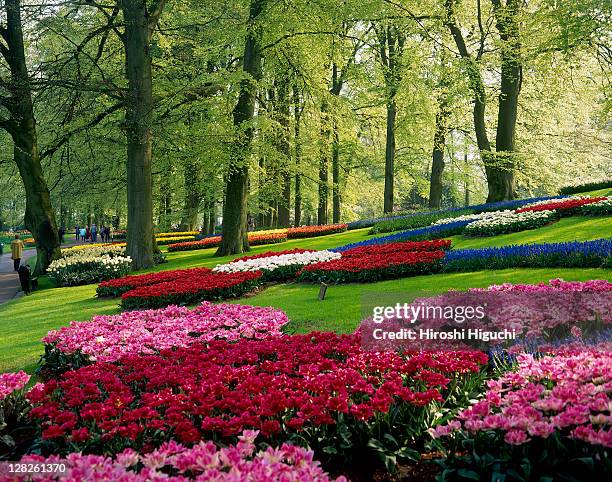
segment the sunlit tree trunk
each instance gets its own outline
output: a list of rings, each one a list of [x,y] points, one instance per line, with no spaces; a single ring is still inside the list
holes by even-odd
[[[226,177],[227,182],[223,210],[223,238],[216,255],[222,256],[241,253],[249,250],[247,227],[249,156],[254,132],[251,124],[255,113],[257,86],[262,74],[260,44],[261,30],[255,24],[256,20],[262,11],[266,0],[251,0],[248,26],[243,59],[243,70],[249,76],[241,81],[239,99],[233,113],[234,126],[238,129],[237,140],[232,150],[229,170]]]

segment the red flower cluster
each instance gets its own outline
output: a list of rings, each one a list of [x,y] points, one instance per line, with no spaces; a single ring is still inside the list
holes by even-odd
[[[287,236],[289,239],[302,238],[314,237],[338,233],[346,231],[348,226],[347,224],[333,224],[329,225],[305,226],[287,229]]]
[[[122,295],[121,304],[124,309],[159,308],[173,304],[182,305],[192,304],[204,300],[220,300],[239,296],[250,291],[261,283],[262,271],[227,273],[214,273],[209,270],[200,274],[185,276],[169,281],[139,287],[127,292]]]
[[[296,254],[308,252],[313,251],[313,250],[304,249],[300,248],[295,248],[297,249],[278,251],[268,251],[263,253],[237,258],[230,262],[244,261],[269,257],[272,256],[277,256],[291,254]]]
[[[56,445],[54,453],[61,452],[70,441],[72,448],[86,451],[102,443],[116,451],[126,447],[149,450],[166,440],[175,438],[184,443],[193,443],[203,439],[226,440],[249,428],[257,429],[272,442],[285,440],[298,431],[302,439],[312,447],[319,445],[323,437],[330,437],[329,427],[342,421],[343,437],[355,438],[373,433],[377,428],[405,427],[415,420],[422,420],[422,408],[434,401],[443,401],[447,386],[461,391],[461,381],[476,376],[487,362],[487,355],[477,352],[453,352],[400,354],[392,352],[366,352],[361,349],[359,335],[339,335],[332,333],[314,333],[307,335],[286,336],[265,340],[213,341],[208,344],[162,351],[159,355],[129,355],[114,363],[99,363],[66,373],[58,380],[52,380],[30,392],[29,397],[34,405],[30,415],[41,424],[43,438]]]
[[[374,255],[391,254],[401,252],[421,252],[447,250],[451,248],[452,240],[438,239],[429,241],[413,241],[371,245],[356,247],[342,252],[342,258],[360,257]]]
[[[190,268],[192,269],[173,270],[147,274],[131,276],[127,276],[102,282],[98,286],[96,291],[98,297],[115,297],[133,289],[144,286],[148,286],[165,282],[173,281],[183,278],[203,275],[211,272],[210,268]]]
[[[516,213],[527,212],[536,212],[548,210],[557,210],[562,215],[573,211],[582,206],[599,202],[608,199],[604,196],[602,197],[594,197],[590,198],[562,200],[545,204],[540,204],[535,206],[527,207],[516,210]]]
[[[168,246],[168,251],[171,252],[204,249],[219,246],[223,237],[219,236],[213,236],[196,241],[192,241],[170,244]],[[252,246],[279,243],[287,240],[287,234],[283,232],[278,233],[263,233],[265,234],[249,233],[248,236],[249,244]]]
[[[340,283],[353,282],[374,282],[386,279],[391,279],[420,274],[432,273],[441,270],[441,261],[445,254],[444,251],[396,251],[368,254],[368,248],[356,248],[360,254],[346,257],[344,252],[342,258],[322,263],[317,263],[306,266],[298,273],[298,280],[307,281]]]

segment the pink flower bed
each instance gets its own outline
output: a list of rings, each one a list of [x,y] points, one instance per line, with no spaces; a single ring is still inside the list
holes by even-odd
[[[573,281],[565,281],[562,279],[552,279],[548,283],[530,284],[519,284],[515,285],[508,283],[500,285],[493,285],[487,288],[473,288],[468,291],[474,292],[493,291],[491,292],[504,291],[531,292],[573,291],[571,292],[605,292],[612,291],[612,282],[605,280],[590,280],[585,282]]]
[[[0,374],[0,401],[4,400],[8,396],[12,393],[18,390],[22,390],[26,385],[30,379],[30,375],[29,375],[22,371],[15,373],[4,373]]]
[[[163,309],[127,312],[112,316],[96,316],[89,322],[73,322],[67,327],[52,331],[41,341],[66,354],[70,354],[78,351],[96,360],[108,362],[114,361],[127,354],[150,354],[176,347],[186,347],[194,343],[223,339],[230,341],[236,341],[240,339],[263,339],[270,336],[278,336],[282,334],[281,329],[289,321],[285,313],[278,309],[227,304],[214,304],[205,302],[193,310],[184,307],[172,306]]]
[[[270,448],[256,452],[255,441],[258,431],[244,431],[237,444],[224,448],[219,448],[212,442],[202,442],[190,448],[173,441],[164,444],[157,450],[143,456],[128,448],[114,458],[73,453],[64,458],[55,455],[48,458],[34,455],[22,458],[21,463],[65,464],[66,472],[25,475],[14,477],[16,481],[32,480],[37,482],[62,480],[100,482],[124,482],[167,481],[176,482],[196,479],[201,481],[220,482],[272,482],[276,481],[317,482],[347,482],[343,476],[333,480],[321,467],[318,462],[313,460],[313,452],[296,446],[284,444],[279,448]]]
[[[507,444],[521,445],[535,438],[546,439],[556,432],[563,436],[608,448],[612,448],[612,438],[610,408],[610,393],[612,389],[612,354],[603,352],[583,352],[570,355],[544,357],[538,360],[529,355],[520,355],[518,359],[518,370],[504,375],[498,380],[491,380],[484,398],[469,408],[460,412],[457,419],[446,425],[436,428],[433,433],[434,437],[445,436],[462,429],[473,434],[486,431],[496,431],[502,434]]]

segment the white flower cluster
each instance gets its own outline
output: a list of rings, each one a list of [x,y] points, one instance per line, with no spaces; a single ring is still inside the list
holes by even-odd
[[[511,211],[500,211],[489,214],[493,215],[466,225],[465,234],[494,234],[534,228],[542,226],[556,218],[557,214],[555,210],[545,210],[534,212],[530,211],[518,213]]]
[[[89,257],[96,257],[106,255],[113,256],[125,256],[126,248],[125,242],[121,244],[98,244],[78,246],[62,249],[62,258],[71,258],[75,256],[86,255]]]
[[[114,256],[109,254],[97,255],[86,250],[73,253],[67,257],[61,258],[52,262],[48,268],[48,275],[58,286],[68,286],[93,283],[123,276],[129,273],[131,268],[132,260],[130,256]]]
[[[462,221],[476,221],[487,218],[492,217],[500,213],[510,213],[514,211],[496,211],[494,212],[485,212],[477,214],[472,214],[464,215],[452,218],[444,218],[437,221],[432,224],[432,226],[437,225],[449,224],[450,223]]]
[[[290,266],[303,266],[319,262],[325,262],[341,258],[341,253],[324,250],[322,251],[312,251],[300,253],[285,254],[228,263],[216,266],[212,271],[219,272],[232,273],[237,272],[262,270],[273,271],[279,268]]]

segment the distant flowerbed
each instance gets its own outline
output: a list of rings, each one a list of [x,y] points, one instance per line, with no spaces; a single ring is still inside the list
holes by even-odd
[[[550,202],[537,203],[534,205],[529,205],[523,208],[517,210],[517,213],[546,211],[549,210],[555,210],[562,216],[567,216],[579,213],[579,208],[591,204],[607,200],[607,197],[583,197],[579,198],[573,198],[565,200]]]
[[[332,225],[308,226],[303,226],[287,229],[287,237],[290,239],[305,238],[328,235],[343,232],[347,230],[347,224],[330,224]]]
[[[522,211],[518,212],[508,211],[503,211],[495,213],[488,213],[489,215],[484,218],[472,222],[465,227],[464,234],[470,236],[491,236],[525,230],[539,228],[557,219],[558,215],[556,211],[550,210],[541,210],[537,211]]]
[[[225,273],[230,273],[252,271],[262,271],[263,275],[266,280],[287,280],[293,278],[302,267],[308,265],[316,263],[324,263],[333,260],[340,259],[342,254],[324,250],[322,251],[278,252],[280,253],[270,252],[250,258],[243,258],[229,263],[217,265],[213,270],[214,272]]]
[[[68,368],[78,368],[93,361],[113,362],[126,355],[141,354],[155,354],[167,349],[190,346],[195,343],[207,343],[213,340],[225,339],[229,341],[236,341],[242,339],[261,339],[271,336],[280,336],[282,327],[288,323],[288,318],[282,311],[271,308],[267,308],[228,304],[214,304],[205,302],[194,309],[172,306],[163,309],[142,311],[133,311],[111,316],[94,316],[91,321],[81,322],[73,322],[67,327],[52,331],[42,340],[46,347],[43,363],[43,370],[53,372],[64,371]],[[3,392],[0,379],[0,397]]]
[[[71,286],[89,284],[124,276],[131,270],[132,259],[125,255],[125,247],[112,246],[96,246],[89,249],[69,249],[64,251],[61,258],[52,262],[47,271],[49,278],[58,286]]]
[[[168,244],[168,252],[185,251],[203,249],[219,246],[223,237],[220,236],[214,236],[195,241]],[[250,232],[248,235],[249,242],[252,246],[278,243],[287,241],[287,237],[286,232],[272,232],[268,233],[264,232]]]

